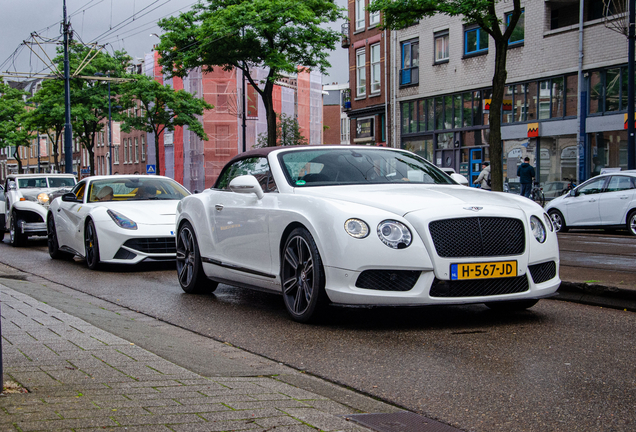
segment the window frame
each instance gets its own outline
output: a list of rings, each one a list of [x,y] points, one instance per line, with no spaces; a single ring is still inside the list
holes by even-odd
[[[381,52],[380,43],[370,45],[370,94],[379,94],[381,91]],[[378,59],[374,60],[374,49],[377,48],[377,58]]]
[[[399,86],[419,85],[419,39],[416,38],[400,42],[400,51],[401,55],[400,62],[401,67],[399,73]],[[405,53],[408,51],[409,56],[408,67],[405,66]],[[408,71],[408,82],[406,82],[406,75],[405,71]],[[414,51],[416,53],[415,60],[413,55]],[[412,64],[417,63],[415,66]]]
[[[355,31],[359,31],[364,30],[366,22],[365,11],[365,0],[355,0],[354,7],[354,21]]]
[[[378,25],[380,22],[380,13],[379,11],[377,12],[369,12],[369,27],[373,27]]]
[[[449,40],[449,30],[439,31],[434,33],[434,64],[440,64],[449,62],[450,57]],[[445,40],[444,45],[444,51],[446,52],[446,56],[443,58],[438,58],[438,52],[437,45],[438,47],[437,41],[440,40]]]
[[[486,32],[478,25],[471,25],[464,28],[464,57],[468,57],[486,54],[489,52],[489,41],[490,35]],[[473,32],[477,33],[475,42],[476,46],[476,51],[467,51],[468,47],[468,35]],[[486,35],[487,46],[485,48],[481,47],[481,32],[484,31]]]
[[[356,50],[356,97],[366,97],[366,49],[364,46],[363,48]],[[362,64],[360,64],[360,60],[362,57]]]
[[[518,26],[523,18],[523,38],[516,41],[512,41],[508,40],[508,46],[513,47],[523,45],[525,40],[525,8],[522,8],[520,17],[518,23],[517,21],[517,26]],[[509,22],[513,12],[507,12],[504,17],[504,21],[506,24],[506,29],[508,28]],[[515,30],[518,28],[516,27]]]

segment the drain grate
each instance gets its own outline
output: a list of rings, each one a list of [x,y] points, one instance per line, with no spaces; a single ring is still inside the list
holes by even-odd
[[[462,432],[461,430],[442,423],[411,412],[404,411],[395,413],[384,413],[362,414],[348,415],[344,416],[345,419],[353,421],[362,425],[380,432]]]

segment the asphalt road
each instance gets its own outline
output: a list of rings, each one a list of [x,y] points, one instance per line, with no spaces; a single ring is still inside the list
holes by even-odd
[[[496,314],[481,305],[400,309],[366,309],[330,308],[328,318],[318,325],[297,324],[288,318],[281,297],[223,285],[211,296],[184,295],[178,284],[173,264],[146,264],[135,268],[108,267],[96,272],[90,271],[83,262],[54,261],[49,258],[45,241],[30,241],[27,248],[11,248],[6,240],[0,246],[0,262],[12,267],[179,326],[338,383],[468,431],[631,431],[636,429],[636,350],[634,346],[635,313],[544,299],[531,310],[509,315]],[[183,358],[180,363],[187,368],[191,359]]]

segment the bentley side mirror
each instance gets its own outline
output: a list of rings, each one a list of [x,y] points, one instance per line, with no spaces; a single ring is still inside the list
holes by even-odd
[[[229,185],[229,189],[233,192],[238,193],[242,193],[247,194],[252,193],[256,194],[256,195],[259,200],[263,198],[264,193],[258,181],[254,176],[250,175],[243,175],[235,178],[231,181]]]
[[[450,176],[453,180],[462,185],[467,186],[468,186],[468,180],[466,177],[461,174],[457,173],[451,173]]]

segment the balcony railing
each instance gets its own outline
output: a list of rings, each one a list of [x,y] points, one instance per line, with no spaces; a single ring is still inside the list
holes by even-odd
[[[349,36],[349,22],[342,24],[341,29],[341,40],[342,48],[348,48],[351,44],[351,40]]]

